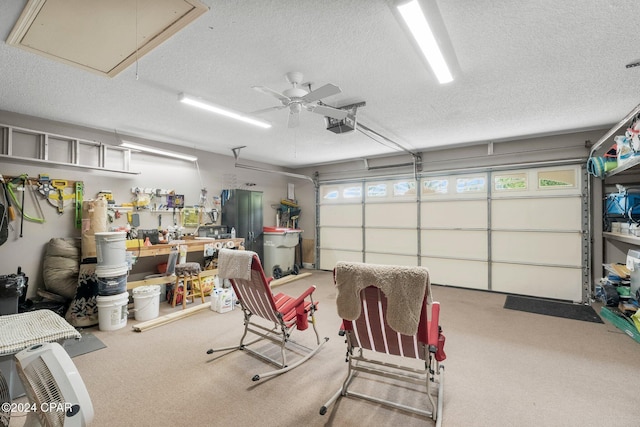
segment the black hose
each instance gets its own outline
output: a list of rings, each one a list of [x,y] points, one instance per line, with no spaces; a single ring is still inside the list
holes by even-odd
[[[26,184],[26,180],[27,181],[25,177],[23,177],[23,184],[22,203],[22,207],[21,211],[22,215],[21,214],[20,234],[21,239],[23,236],[23,226],[25,214],[24,215],[25,203]]]

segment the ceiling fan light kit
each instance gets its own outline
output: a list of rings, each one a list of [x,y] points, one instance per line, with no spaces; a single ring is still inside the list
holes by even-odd
[[[263,128],[270,128],[271,124],[265,121],[253,118],[246,115],[214,104],[204,100],[181,93],[178,98],[180,102],[220,115],[234,119],[246,123]]]

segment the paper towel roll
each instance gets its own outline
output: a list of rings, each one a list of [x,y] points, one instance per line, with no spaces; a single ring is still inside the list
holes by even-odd
[[[218,250],[222,249],[225,246],[220,242],[216,242],[215,245],[215,249]]]
[[[231,249],[235,247],[235,243],[233,241],[229,241],[226,243],[226,247]]]

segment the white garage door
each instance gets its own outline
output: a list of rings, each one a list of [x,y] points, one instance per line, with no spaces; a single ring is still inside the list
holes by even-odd
[[[587,241],[584,215],[582,189],[584,180],[580,166],[536,169],[493,174],[493,190],[491,208],[491,281],[493,290],[512,293],[577,301],[582,301],[584,297],[586,250],[584,246]]]
[[[470,288],[489,289],[488,256],[488,207],[487,172],[470,175],[459,175],[428,177],[421,179],[421,236],[422,242],[421,265],[430,268],[432,282]]]
[[[337,261],[359,261],[382,264],[421,265],[429,268],[433,283],[582,302],[586,298],[588,246],[585,197],[582,190],[587,177],[580,164],[565,166],[423,177],[417,182],[411,179],[396,179],[320,185],[319,222],[320,269],[331,270]]]
[[[320,200],[318,220],[319,232],[319,245],[320,269],[332,270],[338,261],[363,262],[363,225],[362,182],[354,184],[326,185],[321,186],[319,195]]]

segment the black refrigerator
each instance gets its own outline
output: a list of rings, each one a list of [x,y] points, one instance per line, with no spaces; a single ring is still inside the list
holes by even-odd
[[[259,256],[262,263],[263,261],[263,192],[233,189],[232,190],[223,190],[221,199],[222,205],[222,224],[228,227],[228,232],[231,232],[231,227],[235,228],[237,238],[244,238],[244,245],[246,250],[255,251]]]

